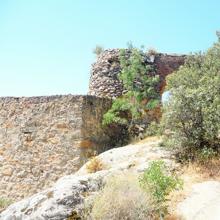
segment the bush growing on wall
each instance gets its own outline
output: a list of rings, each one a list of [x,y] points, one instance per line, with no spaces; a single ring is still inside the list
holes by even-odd
[[[144,116],[146,111],[153,109],[159,105],[160,101],[160,97],[159,93],[156,88],[159,81],[159,78],[154,72],[150,65],[146,65],[144,53],[142,50],[133,47],[129,47],[129,55],[127,50],[120,50],[120,57],[121,73],[119,74],[119,78],[122,82],[124,88],[126,92],[123,96],[116,99],[113,102],[112,108],[104,115],[103,122],[104,125],[108,125],[114,123],[130,126],[138,119]]]
[[[204,54],[200,53],[190,56],[185,65],[181,67],[178,71],[167,77],[168,88],[171,94],[171,98],[164,108],[163,121],[165,123],[165,127],[171,131],[171,137],[174,143],[184,152],[195,152],[205,147],[211,148],[217,150],[220,146],[220,141],[219,137],[220,131],[220,40]]]

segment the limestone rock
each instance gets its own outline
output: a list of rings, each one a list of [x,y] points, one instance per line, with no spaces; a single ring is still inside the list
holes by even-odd
[[[83,202],[86,196],[95,191],[99,190],[102,185],[103,178],[108,172],[100,172],[96,174],[92,174],[84,176],[77,177],[73,175],[70,175],[60,179],[52,188],[50,188],[10,206],[7,210],[0,214],[0,219],[3,220],[62,220],[67,218],[75,213],[80,213],[83,208]]]
[[[207,181],[197,184],[193,185],[192,191],[190,195],[182,202],[178,205],[178,212],[183,219],[186,220],[219,220],[220,218],[220,182],[216,181]]]
[[[164,159],[166,163],[173,167],[177,165],[170,159],[169,151],[167,151],[162,148],[158,147],[160,140],[156,140],[158,141],[147,142],[149,143],[131,144],[126,146],[113,149],[107,151],[99,155],[98,157],[103,164],[104,169],[109,170],[119,170],[124,171],[129,169],[135,172],[142,172],[148,167],[149,163],[153,160]],[[88,174],[87,165],[88,163],[81,168],[76,173],[76,175],[83,175]]]

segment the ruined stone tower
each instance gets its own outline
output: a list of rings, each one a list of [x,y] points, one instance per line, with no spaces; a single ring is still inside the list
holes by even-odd
[[[98,58],[96,62],[92,65],[91,75],[89,87],[89,94],[100,97],[104,97],[113,98],[117,97],[121,95],[123,91],[123,87],[121,83],[118,78],[118,76],[121,70],[119,60],[119,55],[120,49],[111,49],[109,50],[105,50]],[[162,93],[166,84],[165,80],[166,76],[177,70],[184,62],[186,57],[185,55],[167,54],[157,53],[155,54],[146,54],[146,63],[153,66],[156,70],[156,72],[160,77],[160,83],[159,88],[161,93]]]

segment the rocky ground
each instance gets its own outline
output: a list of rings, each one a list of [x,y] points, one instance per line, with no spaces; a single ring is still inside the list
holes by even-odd
[[[88,173],[92,171],[88,169],[89,162],[82,167],[78,172],[73,175],[65,176],[57,181],[54,186],[10,206],[0,214],[0,220],[52,220],[75,219],[83,212],[84,206],[84,201],[95,195],[103,186],[109,176],[127,172],[138,174],[143,172],[148,166],[151,161],[160,159],[164,160],[169,167],[176,170],[181,169],[170,156],[170,152],[158,146],[161,141],[157,138],[151,138],[140,142],[123,147],[112,149],[101,154],[97,158],[101,166],[102,170],[94,173]],[[173,208],[175,211],[176,219],[197,220],[209,219],[214,220],[220,219],[220,182],[216,181],[206,181],[194,184],[189,187],[188,192],[175,204]]]

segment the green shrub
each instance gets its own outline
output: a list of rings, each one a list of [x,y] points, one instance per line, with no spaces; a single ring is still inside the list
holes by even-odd
[[[161,125],[159,125],[161,124],[155,121],[152,121],[147,128],[145,134],[146,136],[161,135],[163,134],[163,129]]]
[[[220,40],[213,47],[203,54],[195,54],[189,57],[184,66],[183,66],[176,72],[167,77],[168,88],[172,96],[165,106],[163,115],[163,119],[166,129],[170,130],[172,134],[169,138],[173,139],[177,148],[186,155],[189,153],[197,152],[205,147],[217,150],[220,146],[219,131],[220,133],[220,57]]]
[[[124,219],[131,220],[150,220],[154,219],[155,215],[155,209],[154,205],[151,201],[151,199],[145,191],[141,189],[138,183],[137,177],[130,175],[122,175],[120,176],[116,176],[109,179],[108,180],[105,186],[98,196],[94,200],[92,209],[86,219],[103,220],[126,220]]]
[[[134,118],[136,114],[139,114],[136,112],[136,108],[124,98],[119,98],[114,100],[111,109],[104,115],[102,123],[103,125],[107,125],[115,123],[117,124],[126,125],[128,124],[129,114],[129,112],[132,112]]]
[[[143,51],[132,46],[128,47],[130,52],[128,55],[128,50],[120,50],[120,59],[121,71],[119,77],[122,83],[124,88],[127,92],[120,97],[114,100],[111,109],[104,115],[103,120],[103,124],[107,125],[115,123],[130,126],[134,124],[136,120],[142,118],[145,114],[147,110],[152,110],[160,104],[160,95],[156,87],[159,81],[159,76],[155,75],[155,73],[151,66],[145,63],[145,55]]]
[[[203,148],[199,151],[197,155],[198,161],[202,162],[200,163],[205,163],[210,160],[215,158],[218,154],[219,153],[215,151],[211,148],[203,147],[205,148]]]
[[[142,188],[146,190],[155,202],[155,203],[158,208],[157,212],[159,213],[157,214],[163,215],[167,214],[167,209],[166,205],[167,197],[172,191],[181,187],[182,185],[182,181],[176,177],[171,175],[168,175],[165,164],[163,161],[153,161],[150,165],[149,167],[140,178],[140,183]]]

